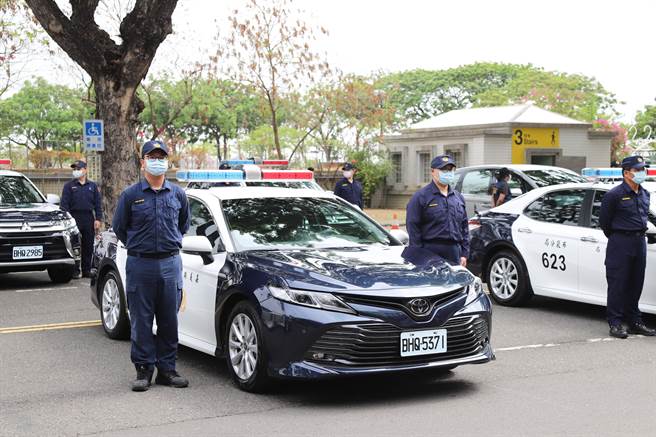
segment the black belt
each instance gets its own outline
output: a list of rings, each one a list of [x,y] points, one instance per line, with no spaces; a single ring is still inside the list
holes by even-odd
[[[453,240],[441,239],[434,239],[430,240],[421,240],[426,244],[432,244],[451,245],[460,245],[461,243],[457,241]]]
[[[159,259],[163,259],[175,256],[179,254],[179,251],[163,252],[139,253],[141,252],[128,251],[128,255],[130,256],[142,258]]]
[[[639,236],[644,237],[645,235],[645,231],[635,231],[617,230],[613,230],[612,233],[616,233],[629,236]]]

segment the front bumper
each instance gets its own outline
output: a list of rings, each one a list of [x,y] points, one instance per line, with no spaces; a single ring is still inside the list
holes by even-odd
[[[77,266],[80,261],[80,242],[79,233],[76,228],[74,232],[62,231],[14,232],[0,231],[0,272],[40,271],[53,266]],[[43,257],[39,259],[12,260],[12,248],[16,246],[43,246]]]
[[[491,306],[487,296],[481,295],[477,300],[462,308],[464,296],[436,308],[427,320],[417,321],[400,309],[358,305],[356,315],[321,310],[288,304],[272,299],[262,302],[263,336],[269,352],[269,374],[275,377],[308,379],[407,371],[483,363],[493,360],[494,355],[490,340],[491,330]],[[400,334],[407,331],[433,329],[434,328],[447,328],[447,351],[439,354],[405,357],[400,357]]]

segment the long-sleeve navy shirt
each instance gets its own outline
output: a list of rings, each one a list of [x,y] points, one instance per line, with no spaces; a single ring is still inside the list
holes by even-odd
[[[647,227],[648,215],[650,203],[650,193],[640,186],[637,193],[631,189],[627,182],[621,184],[611,189],[603,196],[600,213],[600,225],[606,236],[610,236],[613,231],[645,231]]]
[[[469,225],[463,196],[450,187],[446,196],[442,194],[434,182],[431,182],[413,195],[406,208],[406,227],[409,237],[409,246],[417,246],[422,247],[426,243],[449,242],[459,243],[461,250],[461,256],[467,258],[469,254]]]
[[[82,185],[78,179],[73,179],[64,185],[60,202],[60,208],[73,214],[88,214],[95,213],[96,220],[102,220],[103,215],[102,208],[102,200],[99,188],[95,182],[88,180]]]
[[[354,179],[352,183],[346,178],[342,178],[336,183],[334,191],[335,195],[342,198],[350,203],[358,206],[363,210],[363,191],[362,184],[358,181]]]
[[[165,180],[161,190],[154,191],[145,179],[127,188],[120,196],[112,223],[113,229],[119,240],[123,242],[128,250],[143,253],[153,253],[172,252],[181,249],[182,237],[190,227],[190,213],[188,200],[183,189]]]

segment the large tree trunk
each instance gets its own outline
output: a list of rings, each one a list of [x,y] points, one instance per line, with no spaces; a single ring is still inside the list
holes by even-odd
[[[105,78],[100,78],[95,81],[98,115],[100,119],[104,120],[105,130],[105,151],[101,153],[102,171],[101,185],[103,190],[103,209],[107,219],[112,217],[120,194],[125,188],[139,179],[139,146],[136,140],[136,131],[135,127],[138,115],[143,108],[143,104],[134,94],[134,90],[115,89],[115,82]]]

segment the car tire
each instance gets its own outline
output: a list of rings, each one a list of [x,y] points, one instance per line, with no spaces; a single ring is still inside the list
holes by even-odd
[[[99,292],[98,299],[100,306],[100,315],[103,328],[107,336],[112,339],[122,340],[130,338],[130,322],[128,314],[124,291],[120,277],[113,269],[103,274],[98,283],[98,288]]]
[[[56,267],[49,267],[47,270],[49,277],[52,282],[60,284],[70,282],[73,277],[74,273],[74,266],[58,266]]]
[[[494,254],[488,264],[486,274],[486,280],[490,294],[494,301],[502,305],[511,306],[520,306],[528,302],[532,296],[532,292],[529,283],[529,279],[524,262],[515,252],[507,250],[503,250]]]
[[[262,327],[259,316],[251,304],[246,301],[239,301],[229,314],[224,336],[224,348],[228,370],[236,386],[244,391],[257,393],[265,391],[271,386],[271,379],[267,372],[268,356],[262,334]],[[240,344],[236,344],[241,336],[242,340]]]

